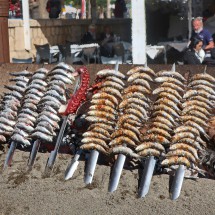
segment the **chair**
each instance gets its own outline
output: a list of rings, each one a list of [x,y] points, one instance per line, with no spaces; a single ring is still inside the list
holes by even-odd
[[[112,50],[113,48],[113,54],[117,56],[121,56],[122,58],[122,62],[124,62],[125,58],[125,51],[124,47],[122,43],[116,43],[118,44],[114,44]]]
[[[13,58],[12,59],[12,63],[27,63],[31,64],[32,62],[32,58],[23,59]]]
[[[70,43],[66,43],[66,45],[58,45],[60,53],[59,57],[59,61],[62,62],[62,61],[68,64],[72,64],[81,62],[83,64],[87,63],[86,62],[83,56],[83,53],[79,51],[72,53],[70,45]]]
[[[37,52],[36,53],[36,63],[38,64],[42,62],[48,61],[49,64],[54,63],[58,60],[52,56],[54,55],[50,53],[50,49],[49,44],[40,45],[34,44]]]
[[[83,48],[83,55],[86,56],[87,60],[87,63],[90,64],[90,59],[92,59],[93,57],[95,64],[96,62],[96,60],[98,56],[97,55],[97,47],[85,47],[87,48]]]
[[[123,63],[122,58],[122,56],[115,56],[111,58],[107,57],[101,56],[101,63],[104,64],[116,64],[118,60],[119,65],[120,64],[122,64]]]

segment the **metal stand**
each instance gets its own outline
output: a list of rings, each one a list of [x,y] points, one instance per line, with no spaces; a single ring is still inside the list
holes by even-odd
[[[145,162],[144,167],[143,174],[142,176],[140,185],[138,194],[140,198],[143,197],[145,197],[149,190],[151,181],[153,174],[156,163],[156,159],[155,161],[154,156],[150,156]]]
[[[96,166],[99,154],[99,152],[95,150],[92,150],[90,153],[89,160],[88,158],[87,166],[85,174],[84,179],[85,184],[89,184],[92,183],[93,176],[95,171]]]
[[[74,157],[69,164],[65,172],[65,180],[70,180],[68,179],[72,178],[73,175],[75,171],[76,170],[79,163],[79,161],[78,161],[82,152],[82,150],[78,150]]]
[[[109,192],[113,192],[117,189],[121,174],[123,167],[125,162],[126,156],[122,154],[119,154],[113,168],[110,181],[108,190]]]
[[[182,186],[185,173],[185,169],[184,165],[180,165],[176,171],[175,176],[173,180],[173,181],[170,192],[170,198],[171,200],[175,200],[179,197],[181,190]]]

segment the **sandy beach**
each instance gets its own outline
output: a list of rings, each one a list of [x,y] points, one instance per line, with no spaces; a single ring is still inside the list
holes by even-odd
[[[149,193],[146,197],[141,199],[137,197],[139,178],[138,168],[132,169],[124,169],[121,178],[118,189],[113,193],[108,193],[108,186],[111,167],[100,163],[97,165],[94,177],[93,182],[90,186],[86,186],[83,181],[84,175],[85,161],[81,160],[72,180],[64,181],[64,174],[67,166],[72,157],[70,154],[59,154],[53,171],[50,177],[44,177],[44,170],[49,153],[38,153],[34,166],[31,172],[26,170],[29,153],[21,150],[16,150],[13,159],[12,166],[2,172],[7,150],[7,146],[5,151],[5,148],[0,149],[0,215],[63,215],[108,214],[122,215],[133,214],[153,214],[166,215],[170,214],[183,215],[211,215],[215,214],[215,180],[200,178],[196,180],[186,179],[184,181],[180,197],[175,201],[169,200],[169,176],[164,174],[153,176]],[[8,84],[9,76],[8,71],[18,71],[24,68],[24,65],[4,65],[0,68],[2,72],[0,82],[1,86]],[[91,80],[94,79],[95,74],[103,65],[91,65],[87,68],[92,73]],[[203,70],[203,67],[182,67],[178,67],[182,73],[192,70],[199,72]],[[33,71],[40,65],[30,65],[28,69]],[[160,65],[156,65],[151,67],[156,70],[161,69]],[[129,66],[125,66],[120,68],[126,72]],[[162,65],[162,69],[172,67],[169,65]],[[214,68],[207,69],[212,73]],[[47,68],[51,68],[50,64]]]

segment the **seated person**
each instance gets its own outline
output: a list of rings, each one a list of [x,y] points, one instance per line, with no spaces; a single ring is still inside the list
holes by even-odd
[[[112,46],[109,44],[108,43],[114,42],[114,35],[111,31],[111,30],[109,26],[105,26],[104,31],[105,32],[101,33],[100,40],[100,54],[103,56],[108,57],[112,57],[113,53],[112,52]]]
[[[184,58],[184,64],[202,64],[202,63],[204,59],[205,54],[203,48],[202,50],[203,43],[202,39],[200,37],[196,36],[191,38],[190,43],[188,49],[185,53]]]
[[[81,43],[84,44],[96,43],[96,26],[94,24],[90,24],[92,25],[89,25],[88,30],[84,35],[81,40]]]
[[[207,51],[213,48],[214,48],[214,42],[211,34],[208,30],[204,28],[202,18],[200,17],[198,17],[194,19],[192,25],[193,25],[193,29],[191,37],[195,37],[197,36],[202,39],[203,43],[203,47],[204,51]]]

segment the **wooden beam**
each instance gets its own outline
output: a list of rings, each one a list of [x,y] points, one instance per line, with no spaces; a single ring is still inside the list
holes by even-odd
[[[9,5],[9,1],[7,0],[1,0],[0,7],[0,51],[0,63],[6,63],[10,62],[9,51],[9,41],[8,24],[8,17]]]

